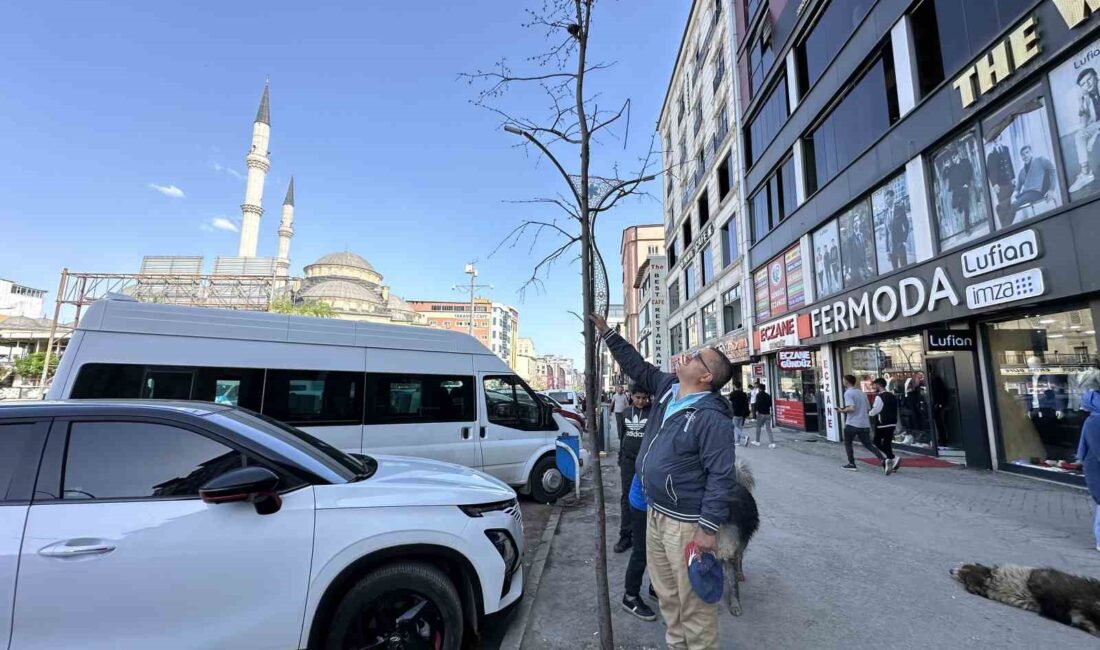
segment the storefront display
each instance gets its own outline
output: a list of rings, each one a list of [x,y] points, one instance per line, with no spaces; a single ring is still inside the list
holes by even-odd
[[[819,393],[815,354],[812,350],[781,350],[775,356],[777,382],[775,398],[775,420],[780,426],[813,432],[818,431]]]
[[[1075,457],[1086,412],[1079,410],[1083,383],[1098,372],[1097,344],[1091,311],[1087,309],[1071,309],[994,323],[986,329],[1000,442],[1001,463],[1062,474],[1081,475],[1081,467]]]

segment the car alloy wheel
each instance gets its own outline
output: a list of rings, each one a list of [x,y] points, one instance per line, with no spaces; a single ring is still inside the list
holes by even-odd
[[[360,615],[358,623],[349,629],[342,646],[346,650],[440,650],[443,646],[444,621],[439,609],[423,595],[411,591],[401,590],[381,594]]]

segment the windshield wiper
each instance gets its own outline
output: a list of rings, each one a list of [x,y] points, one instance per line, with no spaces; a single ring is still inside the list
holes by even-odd
[[[361,454],[348,454],[359,462],[362,467],[362,471],[356,473],[351,482],[357,482],[368,479],[376,473],[378,466],[377,460],[369,456]]]

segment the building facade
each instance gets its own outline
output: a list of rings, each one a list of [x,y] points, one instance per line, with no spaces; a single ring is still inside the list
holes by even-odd
[[[517,344],[519,325],[519,312],[515,308],[505,304],[494,302],[492,308],[491,349],[512,368],[516,368],[518,361],[518,353]]]
[[[749,366],[749,330],[742,296],[747,290],[745,230],[740,195],[740,155],[737,101],[738,80],[733,64],[737,30],[731,3],[726,0],[695,0],[691,10],[658,123],[667,168],[673,171],[664,180],[665,271],[662,280],[667,294],[665,347],[670,368],[674,368],[678,354],[710,345],[719,348],[735,363],[737,374]]]
[[[650,256],[659,256],[664,254],[664,224],[630,226],[623,230],[620,248],[620,254],[622,269],[622,277],[624,320],[624,336],[632,345],[637,346],[639,342],[639,312],[641,307],[634,284],[638,270]]]
[[[397,324],[418,325],[428,325],[427,320],[407,302],[391,292],[383,277],[367,260],[351,252],[342,251],[328,254],[304,268],[305,276],[296,295],[296,302],[322,302],[329,305],[339,319]]]
[[[512,366],[514,371],[535,390],[545,390],[545,376],[537,375],[537,358],[534,341],[530,338],[517,337],[515,349],[516,355],[516,364]]]
[[[20,317],[36,319],[43,317],[43,300],[47,290],[37,289],[18,284],[12,281],[0,278],[0,317]]]
[[[513,307],[481,297],[475,297],[474,304],[473,336],[511,367],[518,372],[519,357],[517,344],[519,325],[519,312]],[[427,326],[470,334],[470,305],[469,301],[414,301],[409,302],[413,310],[423,317]]]
[[[536,358],[535,365],[537,374],[543,378],[544,390],[577,390],[576,377],[572,359],[555,355],[545,355]]]
[[[747,210],[753,350],[775,396],[779,422],[839,439],[841,423],[835,414],[841,376],[851,373],[868,393],[873,379],[882,378],[901,404],[897,443],[907,449],[982,468],[986,467],[1080,484],[1080,467],[1074,459],[1084,413],[1077,408],[1083,391],[1095,383],[1098,343],[1094,324],[1100,316],[1100,257],[1094,254],[1100,193],[1099,17],[1089,3],[1064,0],[833,0],[827,1],[739,0],[731,6],[740,36],[736,46],[742,115],[743,186]]]

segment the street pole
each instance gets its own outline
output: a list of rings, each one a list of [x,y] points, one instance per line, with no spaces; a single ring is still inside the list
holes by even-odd
[[[43,367],[40,378],[40,387],[45,387],[51,355],[51,350],[55,340],[62,301],[63,296],[65,291],[68,277],[68,270],[66,266],[62,272],[61,278],[59,284],[58,292],[55,297],[55,309],[47,344],[44,356]],[[80,295],[80,301],[83,302],[83,295]],[[74,329],[76,324],[74,321]]]
[[[474,323],[475,301],[475,285],[477,274],[476,268],[472,265],[467,265],[467,271],[470,275],[470,311],[469,334],[472,338],[474,335]]]

